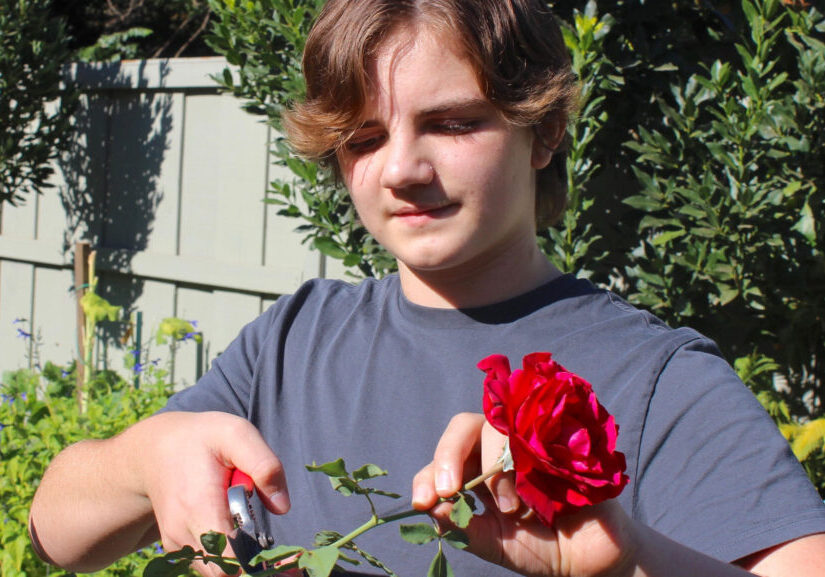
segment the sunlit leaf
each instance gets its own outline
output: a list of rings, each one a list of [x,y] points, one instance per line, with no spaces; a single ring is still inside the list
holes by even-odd
[[[338,549],[333,547],[323,547],[321,548],[307,551],[299,557],[298,566],[309,574],[309,577],[328,577],[334,567],[339,555]]]

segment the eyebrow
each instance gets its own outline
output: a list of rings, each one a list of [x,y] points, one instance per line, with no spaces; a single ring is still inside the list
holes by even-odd
[[[430,108],[421,111],[417,116],[425,116],[436,115],[451,112],[463,112],[473,110],[479,108],[491,106],[491,104],[487,99],[481,98],[471,98],[469,99],[459,99],[451,101],[447,101]]]

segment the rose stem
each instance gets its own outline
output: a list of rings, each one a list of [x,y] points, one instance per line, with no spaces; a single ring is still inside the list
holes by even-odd
[[[363,533],[377,526],[400,520],[409,517],[426,513],[426,511],[420,511],[415,509],[411,509],[402,512],[384,517],[379,517],[374,515],[366,522],[346,535],[331,544],[332,547],[338,548],[354,539]],[[494,466],[482,474],[465,484],[459,492],[471,490],[489,478],[503,471],[503,463],[499,460]],[[438,502],[442,502],[448,499],[443,498]]]

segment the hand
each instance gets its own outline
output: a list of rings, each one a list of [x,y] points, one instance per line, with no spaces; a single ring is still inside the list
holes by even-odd
[[[200,535],[211,530],[229,534],[233,527],[227,504],[226,491],[232,470],[236,468],[246,472],[253,480],[263,503],[273,513],[284,514],[290,506],[286,483],[281,463],[252,424],[240,417],[218,412],[200,413],[163,413],[150,418],[135,427],[151,428],[151,438],[155,440],[150,457],[143,460],[139,477],[144,480],[143,491],[151,502],[164,548],[169,552],[187,545],[200,549]],[[225,575],[213,564],[194,567],[206,577],[218,577]]]
[[[513,472],[495,475],[476,491],[486,507],[484,514],[474,517],[466,531],[469,538],[469,551],[484,559],[528,576],[570,576],[621,575],[628,571],[635,546],[633,524],[615,500],[584,509],[578,513],[556,518],[553,528],[543,525],[534,514],[522,504],[515,489]],[[413,506],[420,510],[429,510],[442,527],[450,527],[449,515],[452,505],[448,503],[437,504],[440,497],[450,497],[468,480],[491,468],[501,454],[506,438],[488,424],[483,415],[461,414],[454,417],[441,437],[432,462],[418,473],[413,482]]]

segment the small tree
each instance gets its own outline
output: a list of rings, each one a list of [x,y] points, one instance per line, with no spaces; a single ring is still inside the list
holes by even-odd
[[[0,0],[0,123],[3,127],[3,133],[0,137],[0,207],[4,201],[16,205],[23,202],[29,193],[39,193],[49,186],[48,180],[53,172],[52,163],[67,142],[66,138],[70,130],[69,114],[75,103],[74,92],[61,89],[62,69],[70,58],[69,41],[63,21],[52,16],[49,0]]]

